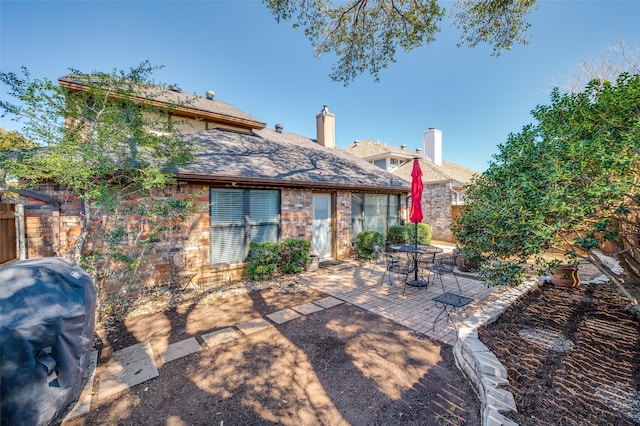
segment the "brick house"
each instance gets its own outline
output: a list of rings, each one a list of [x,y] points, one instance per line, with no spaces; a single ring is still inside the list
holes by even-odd
[[[422,200],[424,216],[423,222],[429,224],[432,229],[432,238],[437,240],[455,242],[455,237],[451,230],[451,226],[459,214],[460,208],[464,203],[465,188],[478,172],[457,164],[442,159],[442,132],[437,129],[432,128],[424,132],[422,148],[418,148],[414,151],[406,149],[406,144],[396,148],[387,144],[369,140],[356,141],[344,150],[406,180],[411,181],[412,160],[418,157],[423,174],[423,181],[424,187]]]
[[[145,253],[138,291],[172,283],[172,267],[177,256],[184,261],[182,268],[197,274],[195,279],[202,286],[212,286],[224,279],[240,277],[246,265],[245,261],[250,241],[281,242],[288,238],[310,240],[313,252],[323,259],[346,259],[352,255],[352,245],[358,232],[367,229],[385,230],[406,216],[406,197],[411,186],[408,181],[337,148],[335,142],[335,116],[325,106],[316,117],[317,134],[315,139],[287,132],[279,124],[273,129],[238,108],[215,99],[211,90],[203,97],[183,93],[177,87],[163,88],[152,102],[189,100],[185,105],[174,110],[176,117],[182,119],[181,128],[183,141],[196,147],[196,160],[176,171],[178,183],[156,195],[159,199],[182,200],[189,198],[195,200],[192,212],[178,224],[157,235],[152,249]],[[58,185],[46,184],[35,190],[21,191],[18,203],[24,205],[24,258],[53,256],[69,257],[81,232],[81,204],[76,196]],[[145,229],[145,217],[130,216],[118,226],[129,229]],[[114,280],[105,280],[102,290],[112,295],[122,291],[121,284]],[[68,90],[83,90],[82,85],[65,75],[58,82]]]

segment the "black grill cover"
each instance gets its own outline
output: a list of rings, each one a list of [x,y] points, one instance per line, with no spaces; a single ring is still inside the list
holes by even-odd
[[[69,404],[77,399],[80,393],[84,373],[88,364],[93,339],[96,291],[93,281],[87,273],[70,261],[60,258],[44,258],[20,261],[0,268],[0,417],[2,425],[47,425],[62,415]]]

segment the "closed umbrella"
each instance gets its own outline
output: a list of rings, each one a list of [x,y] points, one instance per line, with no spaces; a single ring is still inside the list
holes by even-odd
[[[419,159],[414,158],[413,168],[411,174],[412,178],[411,193],[411,206],[409,219],[414,225],[415,242],[414,265],[414,281],[413,285],[426,285],[426,283],[422,283],[418,278],[418,256],[417,252],[418,248],[418,224],[423,220],[422,202],[421,204],[423,188],[422,173],[419,162]]]
[[[410,221],[415,224],[415,229],[416,245],[417,243],[417,231],[418,225],[423,219],[422,202],[421,204],[423,188],[422,173],[418,159],[414,159],[413,167],[411,175],[412,177],[411,194],[411,198]]]

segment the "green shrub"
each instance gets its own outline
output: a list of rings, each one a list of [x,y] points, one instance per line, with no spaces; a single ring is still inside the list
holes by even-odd
[[[418,244],[425,245],[429,245],[431,242],[431,236],[432,234],[430,225],[423,223],[418,223]],[[409,242],[415,242],[415,225],[413,224],[404,225],[408,228],[409,238]]]
[[[373,246],[375,245],[384,246],[385,242],[383,234],[377,231],[363,231],[357,235],[356,240],[356,253],[359,258],[365,259],[369,259],[369,260],[374,258]]]
[[[247,275],[250,279],[257,280],[265,280],[271,278],[277,270],[277,265],[281,262],[280,253],[280,244],[268,242],[253,243],[253,241],[250,245],[250,250],[248,258]]]
[[[410,242],[409,233],[410,232],[407,226],[403,225],[396,225],[389,227],[388,232],[386,238],[386,244],[405,244]]]
[[[484,265],[483,268],[479,271],[478,276],[490,285],[498,285],[517,286],[523,283],[526,277],[526,273],[522,265],[516,263],[506,262],[498,262],[492,265]]]
[[[288,239],[282,243],[280,251],[280,270],[286,274],[297,273],[304,270],[306,262],[309,257],[311,249],[311,242],[304,240]]]

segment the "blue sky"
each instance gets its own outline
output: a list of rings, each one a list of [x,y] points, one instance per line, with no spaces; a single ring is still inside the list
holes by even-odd
[[[216,98],[240,108],[273,128],[277,122],[284,126],[284,130],[315,138],[315,117],[325,103],[336,116],[336,140],[341,149],[359,139],[371,139],[397,146],[405,143],[410,150],[420,147],[424,131],[433,126],[443,131],[443,158],[480,171],[485,170],[498,145],[533,120],[529,112],[537,105],[548,103],[550,90],[575,72],[580,61],[602,57],[620,39],[640,49],[640,1],[562,1],[542,0],[530,19],[529,44],[516,46],[499,57],[491,57],[488,45],[475,48],[455,47],[460,33],[447,19],[442,22],[437,41],[407,54],[400,53],[395,64],[381,72],[379,84],[370,75],[363,75],[347,87],[329,80],[333,58],[326,56],[316,59],[302,29],[292,29],[292,22],[278,23],[259,0],[143,1],[59,1],[1,0],[0,5],[0,70],[17,72],[24,65],[34,77],[56,79],[72,68],[86,72],[131,68],[146,60],[165,67],[152,76],[159,82],[178,85],[185,91],[203,95],[208,88],[216,92]],[[0,118],[0,127],[19,131],[20,124]],[[450,8],[455,2],[443,1],[442,6]]]

